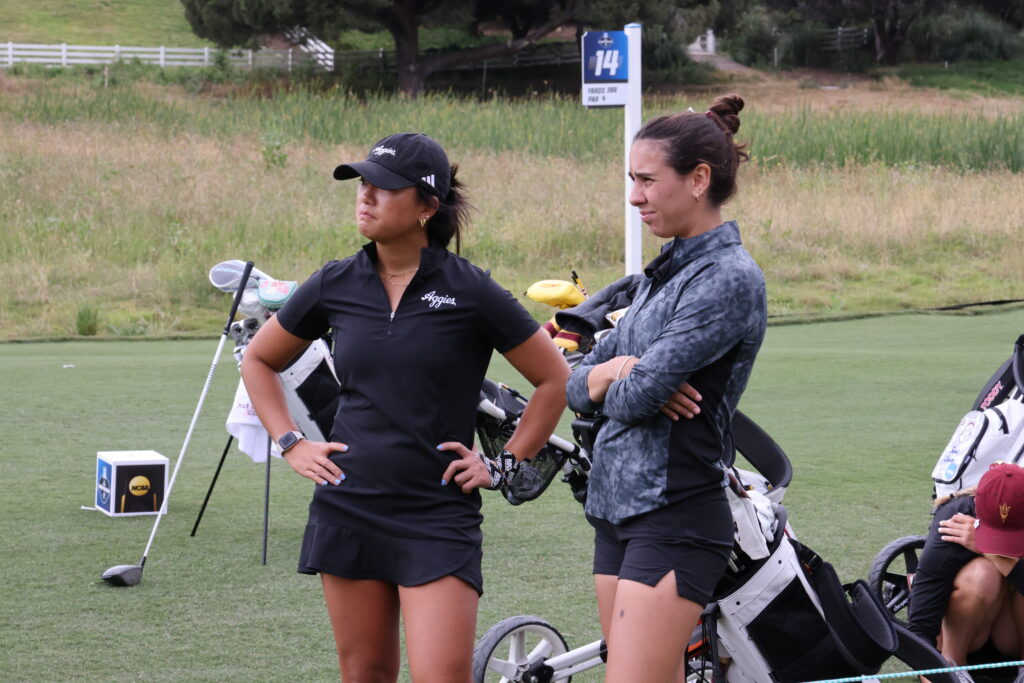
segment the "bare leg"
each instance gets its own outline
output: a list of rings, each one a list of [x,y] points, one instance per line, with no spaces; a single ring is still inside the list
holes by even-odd
[[[672,570],[653,587],[629,580],[618,580],[609,632],[610,645],[606,676],[606,683],[623,683],[641,681],[648,683],[671,683],[676,680],[682,665],[687,644],[702,610],[701,605],[678,596],[675,574]]]
[[[478,598],[477,591],[460,579],[448,576],[423,585],[412,587],[398,587],[406,637],[406,648],[412,680],[416,683],[470,683],[472,676],[472,655],[474,644]]]
[[[993,625],[999,606],[1007,601],[1009,586],[992,563],[981,556],[969,562],[957,575],[942,628],[941,651],[944,656],[959,665],[965,664],[967,655],[983,646],[992,633]]]
[[[347,683],[393,683],[397,680],[400,662],[398,620],[398,592],[393,584],[384,581],[347,579],[327,574],[321,574],[325,599],[336,642],[341,678]]]
[[[1007,593],[1006,599],[996,607],[996,613],[991,632],[991,639],[996,648],[1005,655],[1013,659],[1019,659],[1022,655],[1022,628],[1024,628],[1024,597],[1015,590],[1009,589]]]
[[[614,606],[618,581],[618,576],[610,575],[595,574],[594,579],[595,591],[598,604],[599,616],[602,632],[607,643],[609,633],[611,626],[611,617]]]

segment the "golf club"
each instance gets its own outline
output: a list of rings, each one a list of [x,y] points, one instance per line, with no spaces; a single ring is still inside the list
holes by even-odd
[[[161,519],[166,514],[169,497],[185,453],[210,386],[218,361],[243,294],[249,281],[249,275],[253,268],[253,262],[249,261],[244,265],[244,271],[239,279],[232,306],[198,402],[165,493],[161,507],[156,519],[140,562],[136,565],[117,565],[109,568],[100,576],[103,580],[115,586],[134,586],[140,582],[144,565]]]

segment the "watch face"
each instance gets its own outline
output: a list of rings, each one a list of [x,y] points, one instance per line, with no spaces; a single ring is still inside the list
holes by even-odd
[[[287,432],[278,440],[278,444],[282,451],[285,451],[295,445],[299,439],[298,435],[294,432]]]

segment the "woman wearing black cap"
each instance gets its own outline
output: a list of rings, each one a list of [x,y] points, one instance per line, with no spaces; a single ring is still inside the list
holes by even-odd
[[[480,488],[496,488],[547,441],[564,407],[567,365],[548,337],[519,304],[486,273],[446,248],[465,220],[467,203],[443,148],[425,134],[401,133],[380,140],[363,161],[336,167],[335,179],[361,178],[356,205],[357,229],[371,241],[356,255],[328,263],[310,277],[250,343],[242,363],[243,378],[261,421],[277,440],[290,467],[316,484],[299,560],[299,573],[320,573],[344,681],[396,681],[399,670],[399,616],[404,624],[409,667],[413,681],[469,682],[478,598],[482,592]],[[305,440],[288,413],[276,372],[327,330],[333,330],[335,367],[342,388],[329,444]],[[480,387],[493,350],[501,352],[536,389],[499,462],[495,463],[470,450]]]
[[[635,135],[630,152],[630,175],[634,182],[629,198],[654,236],[668,240],[660,256],[649,264],[629,311],[617,326],[573,372],[568,385],[569,406],[578,411],[602,410],[608,419],[597,437],[586,506],[587,517],[595,530],[594,579],[602,628],[608,645],[607,681],[661,683],[678,680],[688,639],[726,566],[733,543],[733,523],[724,490],[726,477],[722,463],[734,413],[766,331],[766,290],[762,272],[742,245],[737,223],[722,220],[722,205],[735,193],[737,168],[745,153],[734,141],[744,100],[733,94],[718,98],[706,113],[687,112],[651,119]],[[682,388],[687,381],[700,392],[699,412],[689,420]]]

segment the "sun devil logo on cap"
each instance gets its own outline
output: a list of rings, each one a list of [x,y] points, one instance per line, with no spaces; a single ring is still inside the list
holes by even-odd
[[[999,505],[999,512],[1002,523],[1005,523],[1009,515],[1011,508],[1009,504],[1004,503]]]
[[[431,174],[421,178],[422,181],[432,187],[436,187],[435,182],[435,174]]]
[[[396,156],[396,152],[394,148],[391,148],[382,146],[378,146],[373,149],[371,153],[375,155],[379,155],[388,154],[392,156]]]

